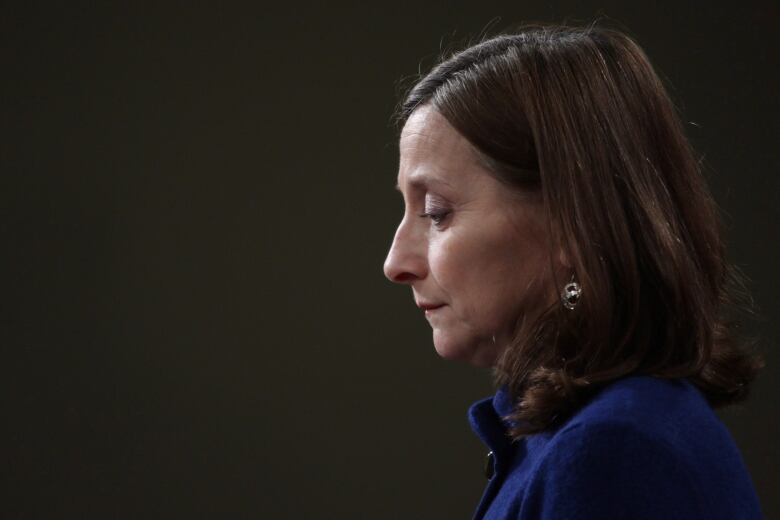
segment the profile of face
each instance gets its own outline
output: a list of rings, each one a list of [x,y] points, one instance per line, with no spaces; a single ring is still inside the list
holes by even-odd
[[[490,174],[470,142],[452,127],[443,115],[427,104],[413,111],[403,128],[400,140],[400,163],[397,186],[404,199],[405,210],[384,265],[384,273],[390,281],[411,286],[416,305],[424,307],[436,306],[424,312],[432,328],[435,349],[442,358],[464,361],[483,368],[493,366],[502,350],[511,341],[517,319],[532,319],[557,296],[552,283],[552,269],[558,269],[560,258],[553,262],[546,230],[543,206],[539,193],[523,193],[510,189]]]

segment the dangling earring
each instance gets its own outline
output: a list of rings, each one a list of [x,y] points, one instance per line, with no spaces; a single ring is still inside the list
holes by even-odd
[[[561,299],[563,304],[567,309],[572,310],[574,309],[581,297],[582,291],[581,287],[575,280],[574,275],[572,275],[571,281],[565,286],[561,294]]]

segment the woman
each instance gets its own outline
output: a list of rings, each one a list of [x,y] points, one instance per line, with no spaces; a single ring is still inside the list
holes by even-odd
[[[497,36],[458,53],[440,63],[413,87],[398,111],[401,129],[398,183],[406,208],[383,269],[391,281],[411,286],[414,299],[432,326],[434,347],[442,357],[494,368],[496,396],[473,404],[468,414],[473,428],[489,449],[488,484],[474,518],[730,518],[761,518],[757,497],[737,448],[712,408],[743,400],[763,361],[735,338],[733,325],[726,317],[739,287],[734,269],[726,262],[716,208],[673,105],[644,53],[633,40],[616,30],[528,25],[517,34]]]

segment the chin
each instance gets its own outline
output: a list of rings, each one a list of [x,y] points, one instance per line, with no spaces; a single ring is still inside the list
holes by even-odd
[[[461,342],[452,341],[445,338],[440,338],[434,333],[434,346],[436,351],[441,358],[452,361],[456,361],[466,363],[477,367],[484,368],[492,367],[495,363],[496,357],[494,352],[489,347],[485,346],[481,347],[477,344],[468,344]]]

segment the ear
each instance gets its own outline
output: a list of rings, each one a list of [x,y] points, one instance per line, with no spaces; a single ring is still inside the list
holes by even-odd
[[[569,256],[562,246],[558,246],[558,260],[559,264],[568,270],[572,269],[572,264],[570,260]]]

